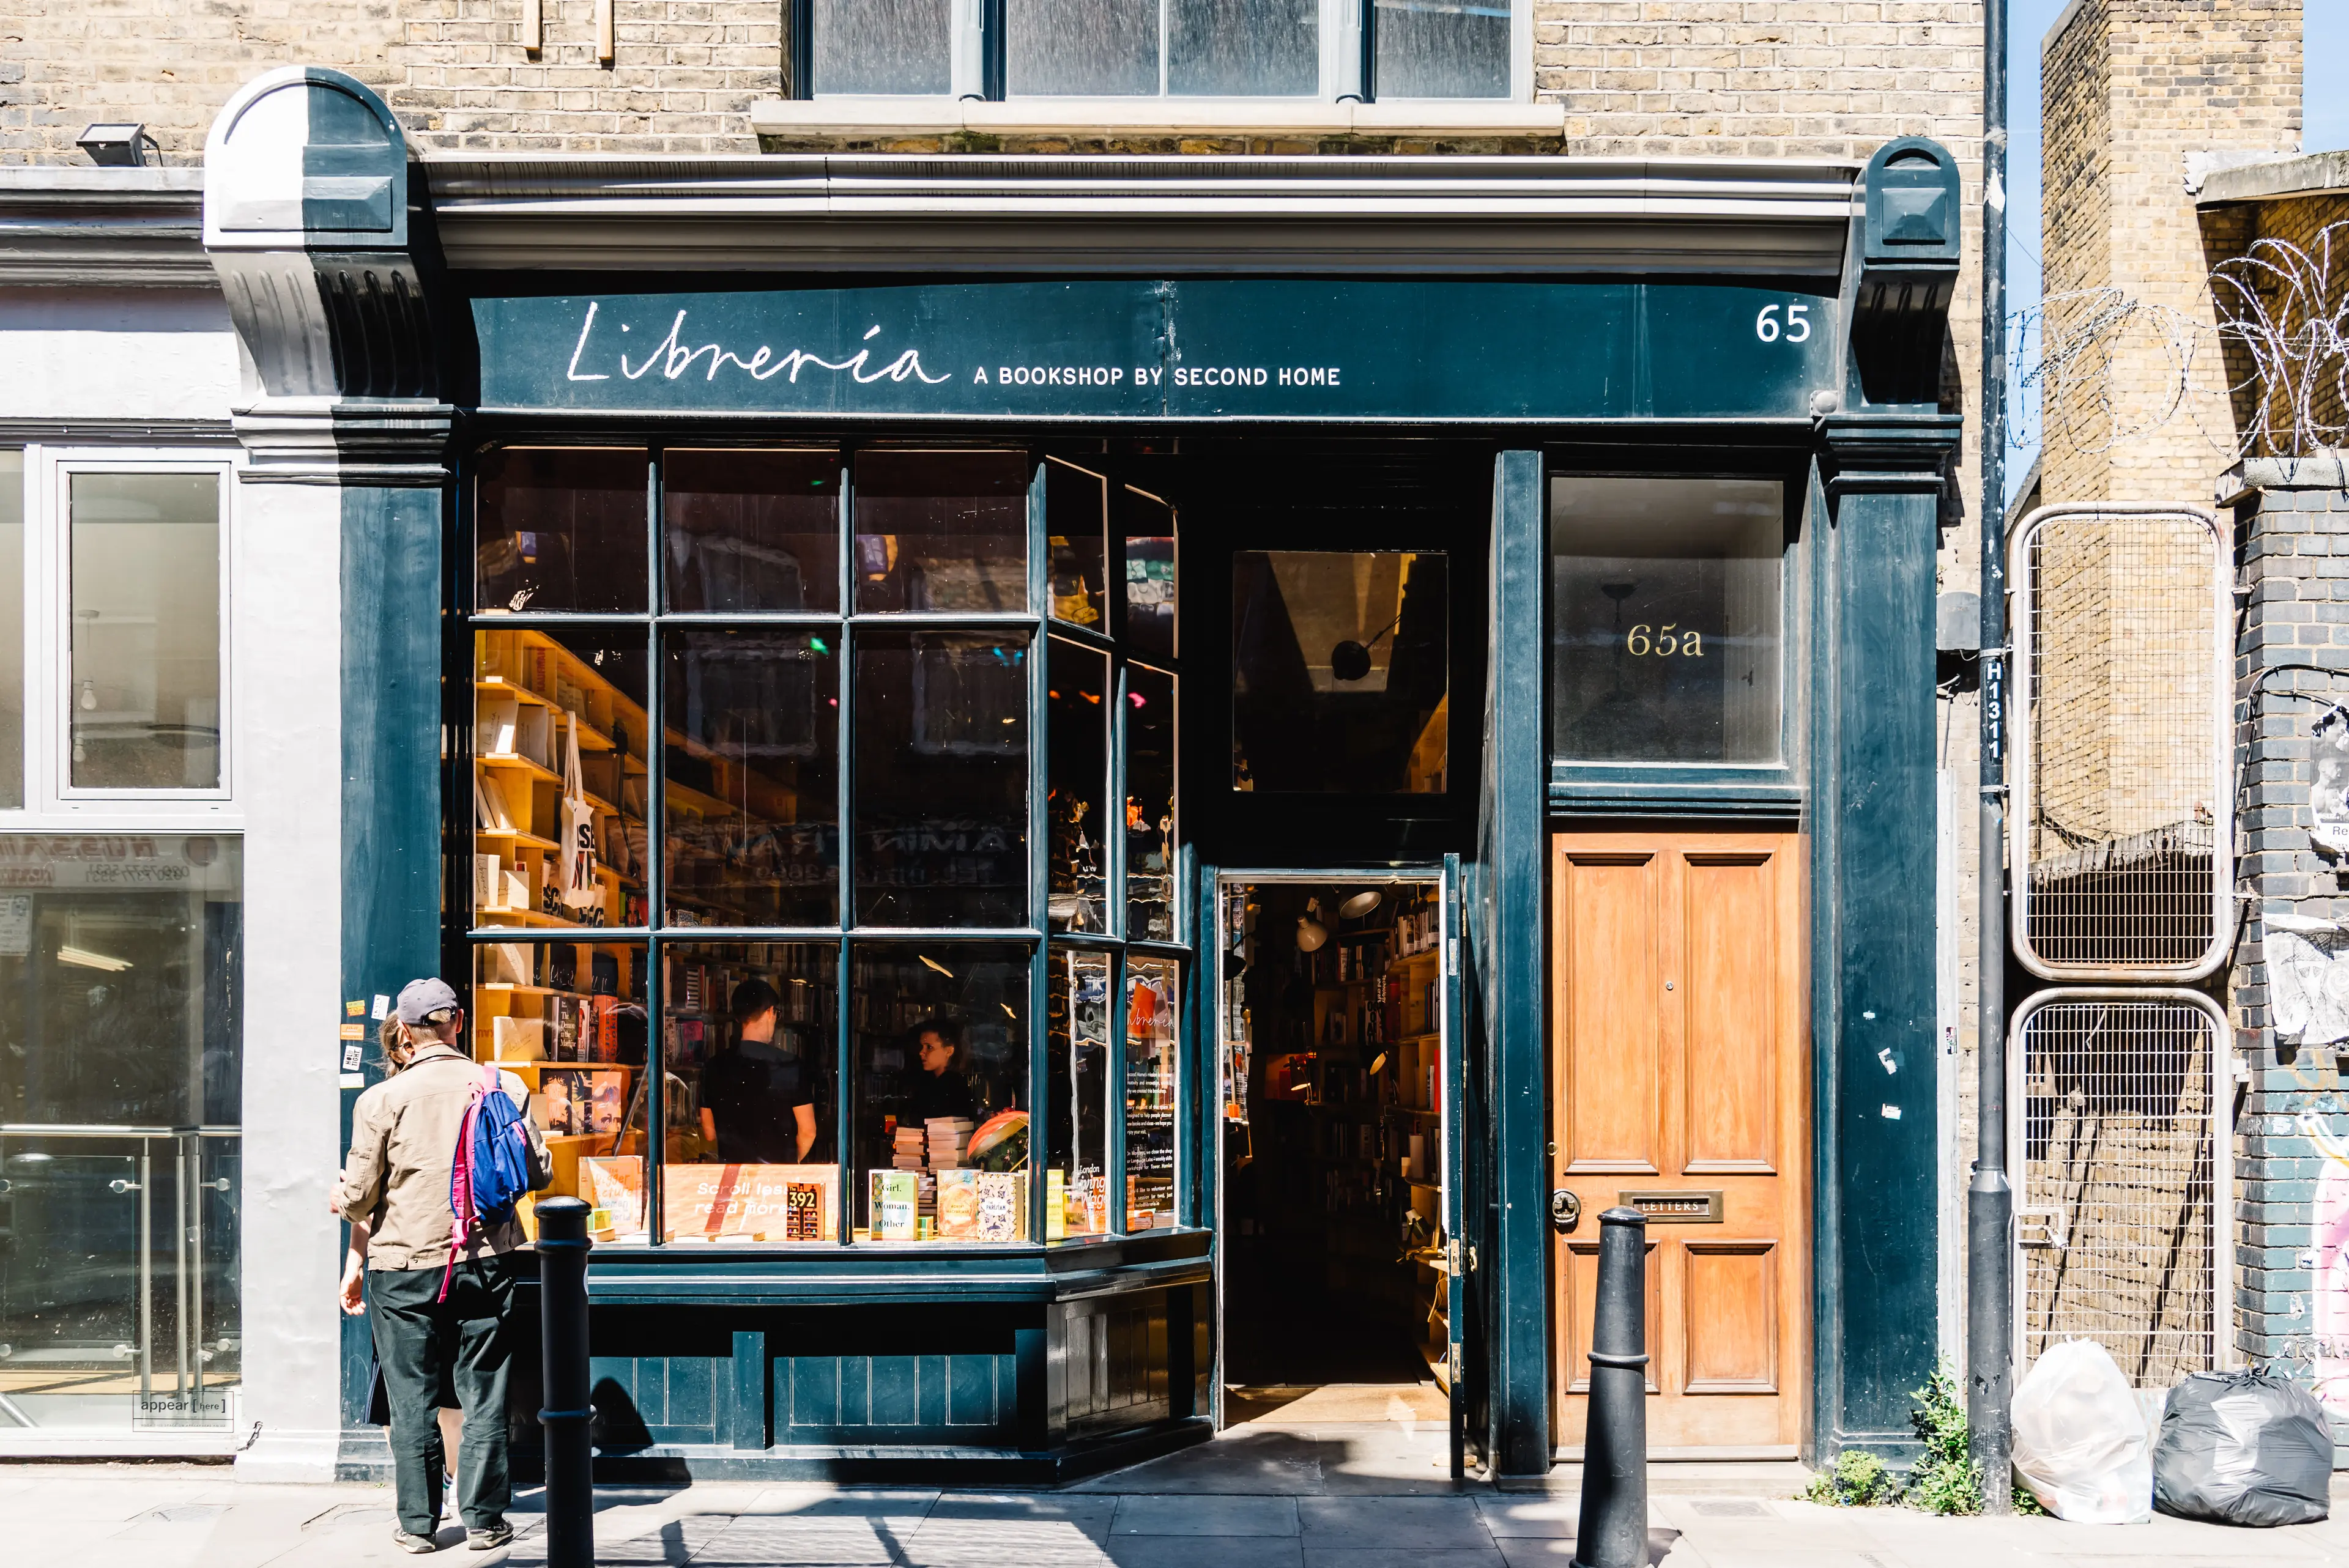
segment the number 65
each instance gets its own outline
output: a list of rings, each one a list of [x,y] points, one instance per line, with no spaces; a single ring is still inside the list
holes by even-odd
[[[1784,335],[1789,342],[1800,343],[1807,340],[1813,331],[1807,317],[1808,305],[1801,302],[1786,304]],[[1775,304],[1764,307],[1756,319],[1756,335],[1763,342],[1774,342],[1779,339],[1782,330],[1777,315],[1780,306]]]

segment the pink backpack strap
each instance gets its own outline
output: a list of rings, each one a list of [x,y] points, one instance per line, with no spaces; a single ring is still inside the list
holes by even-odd
[[[497,1068],[492,1065],[483,1067],[483,1079],[477,1084],[460,1120],[456,1147],[453,1152],[450,1193],[452,1225],[449,1256],[437,1302],[445,1302],[453,1279],[453,1271],[462,1247],[472,1236],[478,1222],[471,1191],[471,1151],[483,1093],[502,1091]]]

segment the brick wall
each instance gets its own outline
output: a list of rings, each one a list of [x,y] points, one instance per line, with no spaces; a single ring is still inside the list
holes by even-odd
[[[2047,294],[2110,287],[2134,299],[2179,312],[2207,335],[2218,323],[2204,279],[2217,257],[2206,254],[2185,174],[2189,151],[2294,150],[2301,135],[2301,0],[2079,0],[2043,44],[2044,263]],[[2227,463],[2232,423],[2220,380],[2204,375],[2174,418],[2158,418],[2178,397],[2180,365],[2160,321],[2147,316],[2104,342],[2111,371],[2048,398],[2044,469],[2046,500],[2191,500],[2205,497],[2211,476]],[[2080,331],[2091,303],[2050,305],[2048,336]]]

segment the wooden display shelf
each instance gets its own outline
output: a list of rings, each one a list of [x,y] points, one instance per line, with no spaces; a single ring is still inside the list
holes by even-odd
[[[502,676],[476,676],[474,684],[477,692],[513,696],[517,701],[553,709],[554,706],[551,698]]]
[[[561,846],[553,841],[519,829],[477,828],[473,830],[476,839],[493,839],[512,841],[518,847],[533,849],[551,852],[559,851]]]
[[[532,759],[518,753],[476,753],[474,759],[479,765],[505,771],[524,773],[534,781],[548,782],[561,787],[561,775]]]

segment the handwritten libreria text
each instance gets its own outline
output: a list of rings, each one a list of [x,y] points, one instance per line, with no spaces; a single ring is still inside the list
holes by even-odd
[[[688,311],[677,310],[665,335],[637,357],[629,323],[598,332],[599,302],[588,303],[565,373],[571,382],[679,380],[698,372],[703,381],[715,382],[725,370],[764,383],[779,377],[796,385],[804,371],[845,376],[858,385],[889,382],[937,386],[961,379],[958,370],[932,371],[914,347],[886,358],[864,346],[844,357],[829,357],[801,347],[781,351],[763,343],[747,352],[721,342],[695,343],[687,332]],[[971,366],[968,384],[1028,387],[1342,387],[1342,366],[1047,365],[979,365]],[[865,345],[883,332],[877,324],[863,334]]]

